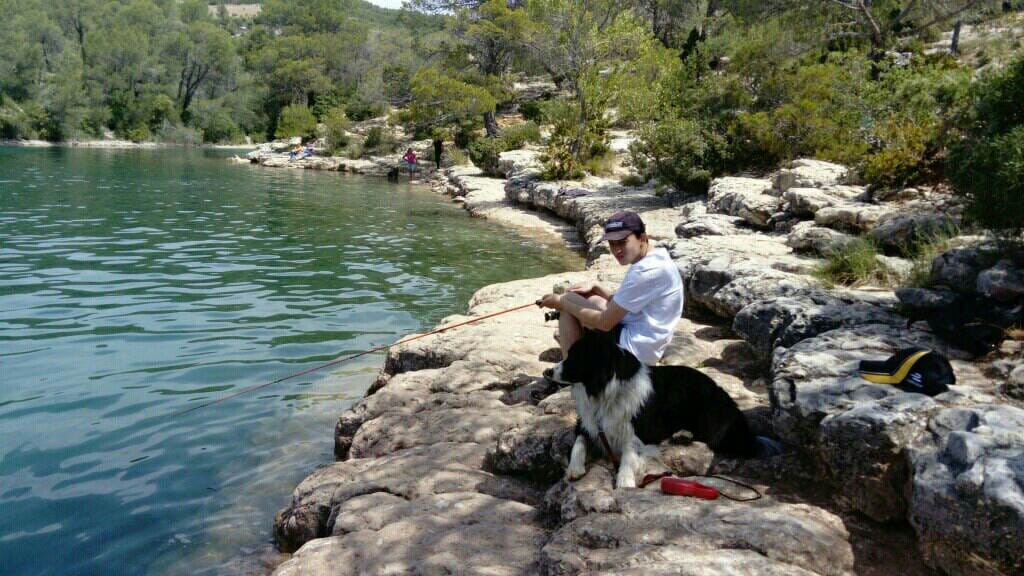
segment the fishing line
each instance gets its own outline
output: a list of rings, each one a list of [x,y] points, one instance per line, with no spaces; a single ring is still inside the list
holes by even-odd
[[[448,326],[443,327],[424,334],[417,335],[395,343],[379,346],[320,365],[312,367],[290,375],[262,384],[246,388],[224,397],[170,414],[169,418],[176,418],[208,406],[229,400],[254,391],[332,366],[369,354],[385,350],[411,342],[421,338],[437,334],[486,319],[520,310],[529,307],[539,305],[539,301],[499,311]]]

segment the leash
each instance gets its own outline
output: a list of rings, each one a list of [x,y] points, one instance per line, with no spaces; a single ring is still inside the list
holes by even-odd
[[[273,381],[243,389],[230,395],[215,400],[173,413],[168,417],[175,418],[211,405],[226,401],[257,390],[328,367],[366,355],[388,349],[394,346],[399,346],[423,338],[487,319],[516,311],[533,306],[539,306],[540,300],[534,302],[473,318],[453,325],[447,326],[394,343],[376,347],[286,376]]]
[[[710,500],[716,499],[720,496],[736,502],[749,502],[757,500],[763,497],[762,493],[754,487],[730,478],[717,475],[709,475],[695,474],[686,476],[685,478],[712,478],[731,483],[753,492],[754,496],[745,498],[740,498],[721,491],[713,486],[709,486],[693,481],[675,477],[669,472],[658,474],[647,474],[638,485],[638,488],[643,488],[655,481],[661,480],[660,488],[664,494],[687,496]],[[599,431],[599,437],[602,447],[616,469],[618,469],[620,462],[613,451],[607,438],[603,431]]]
[[[668,473],[645,476],[638,486],[642,488],[656,480],[661,480],[660,487],[663,493],[674,495],[695,497],[708,500],[714,500],[720,496],[736,502],[751,502],[762,498],[763,494],[752,486],[724,476],[695,474],[686,476],[685,478],[712,478],[734,484],[752,492],[754,496],[742,498],[731,495],[717,488],[682,478],[675,477]]]

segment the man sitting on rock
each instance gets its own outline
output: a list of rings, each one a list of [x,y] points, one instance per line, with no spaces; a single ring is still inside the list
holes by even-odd
[[[657,364],[667,347],[683,311],[683,289],[679,271],[665,248],[652,248],[642,220],[634,211],[618,211],[606,221],[601,241],[607,241],[612,254],[620,264],[630,265],[618,290],[612,292],[595,282],[584,282],[573,286],[564,294],[548,294],[541,299],[541,306],[560,310],[558,338],[564,359],[573,344],[581,338],[584,329],[611,332],[619,347],[631,353],[642,363],[651,366]]]

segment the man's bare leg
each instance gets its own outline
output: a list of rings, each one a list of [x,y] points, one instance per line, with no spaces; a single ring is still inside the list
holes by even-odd
[[[582,337],[583,331],[583,327],[579,319],[563,311],[560,315],[559,320],[559,342],[562,352],[563,359],[567,357],[568,351],[574,343]],[[563,299],[570,300],[585,308],[595,309],[603,311],[607,305],[607,300],[599,296],[594,295],[587,298],[575,293],[568,293],[563,295]]]

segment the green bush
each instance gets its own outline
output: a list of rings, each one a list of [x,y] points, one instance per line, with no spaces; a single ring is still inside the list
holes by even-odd
[[[550,180],[578,179],[583,177],[587,162],[592,158],[604,156],[608,152],[606,122],[602,115],[596,112],[603,107],[597,102],[589,110],[586,127],[582,134],[579,131],[579,105],[575,102],[557,100],[546,102],[543,106],[545,120],[552,124],[552,129],[546,152],[541,158],[545,165],[543,177]]]
[[[447,147],[445,150],[445,154],[449,157],[454,165],[467,165],[470,161],[465,152],[456,147]]]
[[[965,142],[954,148],[950,155],[947,171],[956,189],[967,201],[967,217],[984,227],[1008,236],[1015,236],[1024,230],[1024,124],[1006,133],[991,138]]]
[[[275,132],[275,138],[281,139],[298,136],[304,139],[312,138],[316,136],[317,126],[317,120],[307,106],[300,104],[288,105],[282,110],[277,128]]]
[[[4,100],[0,106],[0,138],[7,139],[25,139],[35,137],[34,131],[31,126],[31,120],[23,108],[13,101],[8,100]]]
[[[506,150],[512,150],[521,148],[528,143],[539,143],[542,139],[539,127],[535,122],[530,121],[523,123],[509,126],[502,130],[500,136],[507,146]]]
[[[453,138],[455,146],[461,149],[467,149],[473,141],[477,139],[476,128],[475,124],[463,122],[457,125]]]
[[[242,139],[242,133],[231,117],[228,111],[220,108],[199,113],[193,117],[193,125],[202,132],[202,141],[209,143],[228,142],[226,143],[236,142]]]
[[[876,259],[879,251],[876,245],[867,239],[857,239],[829,256],[827,260],[813,271],[813,275],[829,287],[837,285],[848,286],[857,286],[868,285],[887,286],[897,283],[899,279],[895,277],[887,268]]]
[[[143,142],[148,141],[151,137],[151,132],[146,124],[140,123],[124,132],[124,136],[129,140],[133,142]]]
[[[887,126],[886,146],[878,152],[868,156],[863,171],[864,180],[870,184],[892,187],[903,186],[920,180],[928,170],[928,161],[925,155],[928,146],[933,137],[932,131],[925,125],[905,120],[893,122]]]
[[[187,146],[195,146],[204,143],[205,132],[190,127],[173,125],[168,125],[159,132],[157,137],[160,142],[177,144]]]
[[[519,111],[525,120],[537,122],[543,118],[543,113],[541,105],[538,101],[525,101],[519,105]]]
[[[641,131],[640,136],[629,148],[633,165],[646,177],[653,177],[682,191],[706,192],[712,176],[719,171],[722,165],[724,143],[713,134],[704,132],[698,123],[687,119],[672,119],[645,128]]]
[[[337,107],[329,110],[323,118],[324,134],[327,147],[331,154],[335,154],[346,148],[350,140],[347,130],[350,125],[350,123],[343,108]]]
[[[354,121],[361,121],[384,116],[388,110],[388,106],[385,102],[379,101],[365,101],[358,99],[353,99],[348,102],[345,108],[347,116]]]
[[[539,128],[534,122],[525,123],[505,128],[498,137],[490,138],[479,138],[470,142],[467,150],[473,163],[487,174],[494,176],[500,176],[497,170],[499,157],[502,152],[519,149],[529,142],[537,143],[541,140]]]
[[[366,154],[362,144],[357,140],[352,139],[346,147],[344,153],[348,158],[355,159],[360,159]]]
[[[468,148],[468,153],[472,162],[485,173],[489,175],[495,176],[499,175],[497,171],[498,166],[499,154],[507,150],[505,142],[500,138],[488,138],[484,137],[471,142]]]
[[[1006,69],[979,82],[973,89],[973,103],[961,124],[970,127],[951,148],[945,171],[953,183],[957,192],[967,199],[967,216],[982,226],[1002,235],[1014,237],[1024,229],[1024,55],[1020,55]]]
[[[379,126],[369,128],[362,144],[363,151],[366,153],[389,154],[397,150],[399,143],[390,130]]]

